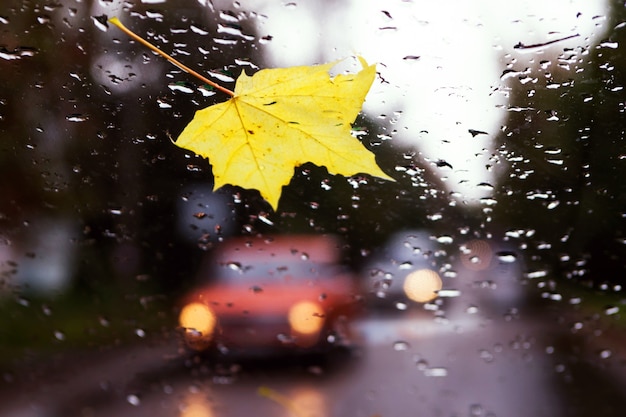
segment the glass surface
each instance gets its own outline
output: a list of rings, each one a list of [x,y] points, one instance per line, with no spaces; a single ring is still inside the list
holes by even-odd
[[[0,416],[399,416],[621,416],[626,402],[625,298],[626,250],[626,48],[626,9],[623,2],[571,0],[504,2],[317,0],[313,1],[135,0],[2,0],[0,14]],[[357,55],[376,65],[377,76],[351,131],[393,181],[361,174],[346,178],[308,162],[296,167],[275,211],[256,191],[228,185],[213,191],[212,162],[172,143],[199,110],[229,98],[164,60],[106,21],[115,16],[136,33],[220,85],[232,90],[241,71],[342,61],[336,72],[358,69]],[[206,284],[213,256],[235,236],[336,236],[343,242],[335,253],[357,281],[348,294],[359,314],[339,314],[325,340],[333,349],[323,354],[298,348],[279,355],[258,354],[229,360],[188,349],[178,319],[185,295]],[[220,264],[243,280],[256,260],[238,256]],[[298,314],[304,330],[321,310],[304,303]],[[279,329],[270,341],[287,345],[297,337]],[[268,258],[262,262],[282,274],[286,265]],[[293,242],[294,257],[302,258],[304,242]],[[248,326],[239,338],[244,344],[256,330]],[[263,294],[251,284],[248,296]]]

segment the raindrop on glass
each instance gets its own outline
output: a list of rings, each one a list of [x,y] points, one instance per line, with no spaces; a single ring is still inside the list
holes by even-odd
[[[449,244],[453,243],[453,239],[452,237],[447,235],[444,235],[437,238],[437,242],[444,244]]]
[[[425,371],[428,367],[428,363],[427,361],[423,359],[420,359],[415,362],[417,369],[421,371]]]
[[[479,354],[481,359],[483,359],[485,362],[490,363],[494,360],[493,354],[487,350],[486,349],[482,349]]]
[[[71,114],[67,116],[66,115],[66,120],[72,122],[83,122],[88,120],[89,118],[89,116],[88,115],[78,114]]]
[[[504,263],[512,263],[516,261],[517,260],[517,256],[515,253],[506,251],[501,251],[496,254],[499,260],[500,261]]]
[[[100,30],[104,32],[108,31],[108,25],[107,20],[108,22],[108,18],[105,14],[100,16],[92,16],[92,19],[95,26]]]
[[[142,403],[141,402],[139,398],[137,395],[131,394],[126,397],[127,402],[134,406],[138,406]]]
[[[431,367],[433,368],[428,368],[424,370],[424,375],[428,377],[444,377],[448,375],[448,372],[447,368],[441,367]]]
[[[241,263],[237,262],[231,262],[227,264],[227,266],[228,268],[235,271],[242,271],[242,267]]]
[[[483,407],[479,404],[473,404],[471,405],[470,406],[470,416],[473,417],[478,417],[483,415],[484,413]]]
[[[466,309],[466,313],[470,314],[474,314],[478,313],[479,310],[477,306],[473,305],[471,305]]]
[[[393,345],[393,349],[397,351],[405,351],[409,349],[410,345],[408,342],[404,341],[395,341]]]

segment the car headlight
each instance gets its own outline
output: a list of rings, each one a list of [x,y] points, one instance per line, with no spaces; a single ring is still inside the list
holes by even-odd
[[[301,301],[291,307],[288,313],[288,320],[293,332],[300,335],[317,335],[322,329],[325,320],[323,308],[317,303],[310,301]]]
[[[437,272],[429,269],[422,269],[420,270],[414,271],[406,276],[403,286],[404,291],[408,298],[416,302],[424,303],[430,301],[438,296],[437,292],[442,289],[442,281]]]
[[[211,338],[215,328],[217,320],[215,315],[207,305],[196,302],[195,301],[184,306],[179,315],[179,323],[181,327],[185,329],[186,335],[206,339]]]

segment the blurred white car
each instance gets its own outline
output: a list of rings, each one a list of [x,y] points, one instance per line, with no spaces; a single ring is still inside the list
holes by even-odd
[[[437,309],[437,299],[443,287],[443,283],[440,272],[443,263],[442,259],[445,254],[440,243],[427,232],[416,229],[416,231],[403,231],[392,235],[385,245],[374,254],[364,269],[364,284],[370,306],[381,308],[389,308],[404,310],[415,304],[426,305],[433,309]]]

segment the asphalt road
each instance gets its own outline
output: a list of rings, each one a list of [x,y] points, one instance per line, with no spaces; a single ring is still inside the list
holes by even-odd
[[[461,288],[462,296],[447,301],[445,317],[419,308],[387,315],[373,311],[354,325],[359,347],[350,352],[325,357],[251,361],[239,365],[217,364],[187,356],[175,338],[147,338],[145,343],[76,354],[61,355],[23,372],[5,372],[0,391],[0,416],[22,417],[113,416],[185,417],[274,416],[316,417],[321,416],[353,417],[430,416],[439,417],[622,416],[626,400],[626,345],[624,335],[598,317],[573,314],[568,303],[541,300],[512,292],[508,299],[494,298],[478,284]],[[477,274],[466,282],[477,282]]]

